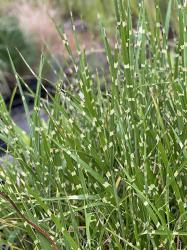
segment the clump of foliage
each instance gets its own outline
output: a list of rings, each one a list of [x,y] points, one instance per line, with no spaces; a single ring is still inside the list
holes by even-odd
[[[26,136],[16,126],[10,117],[2,98],[0,102],[0,138],[7,143],[9,153],[14,159],[5,166],[2,166],[0,171],[2,182],[0,193],[1,199],[0,203],[1,233],[3,240],[13,246],[25,249],[156,249],[187,249],[187,243],[187,197],[186,181],[187,147],[187,101],[186,97],[187,75],[187,32],[185,32],[187,20],[187,6],[178,0],[169,2],[165,21],[161,20],[159,6],[155,6],[156,18],[155,27],[151,31],[143,0],[138,9],[139,17],[136,30],[132,29],[131,7],[120,0],[115,0],[116,21],[116,43],[115,48],[110,47],[104,27],[101,29],[110,71],[104,92],[101,91],[101,85],[96,73],[90,74],[84,51],[80,51],[77,43],[79,62],[72,55],[65,33],[60,34],[74,64],[74,75],[79,92],[75,93],[62,90],[64,78],[60,79],[56,86],[56,92],[49,102],[40,98],[44,60],[42,55],[39,69],[37,90],[34,99],[34,109],[31,115],[22,91],[22,80],[16,73],[13,61],[11,60],[23,101],[30,131]],[[178,19],[179,36],[172,49],[167,45],[172,3],[176,4]],[[39,115],[42,108],[48,114],[48,121],[44,122]],[[94,83],[97,82],[97,90]]]
[[[8,16],[2,15],[0,18],[0,70],[10,72],[11,68],[7,52],[7,48],[10,51],[11,55],[18,72],[23,73],[25,69],[24,64],[22,60],[19,55],[18,51],[19,51],[23,54],[22,55],[27,57],[28,59],[28,63],[32,64],[35,58],[35,50],[33,44],[31,41],[32,39],[28,40],[28,39],[21,30],[19,26],[19,23],[16,17],[7,15]]]
[[[97,23],[97,15],[99,15],[106,27],[112,28],[115,20],[114,15],[113,0],[93,0],[95,1],[79,0],[76,1],[72,0],[50,0],[51,3],[58,8],[59,12],[61,8],[61,15],[66,17],[69,16],[70,9],[76,17],[82,18],[87,21],[90,26],[95,28]],[[154,28],[154,24],[156,20],[156,14],[154,6],[154,0],[144,0],[140,1],[134,0],[128,2],[131,5],[131,10],[133,17],[133,21],[137,21],[136,20],[139,14],[139,9],[138,5],[143,1],[144,2],[145,10],[147,14],[151,28]],[[167,11],[167,7],[170,1],[168,0],[163,1],[159,0],[157,2],[160,8],[160,18],[165,19]],[[175,32],[178,32],[177,17],[174,4],[173,3],[172,9],[172,13],[170,25]],[[128,0],[123,0],[123,4],[127,4]]]
[[[112,0],[105,1],[99,0],[92,1],[80,0],[75,1],[69,0],[51,0],[51,3],[58,8],[58,12],[59,10],[59,6],[61,6],[61,10],[60,15],[61,13],[62,17],[66,17],[70,16],[70,9],[75,17],[78,18],[82,18],[88,22],[92,26],[96,24],[97,22],[97,17],[98,13],[102,18],[104,23],[105,20],[107,24],[114,20],[114,9],[112,8],[113,4]]]

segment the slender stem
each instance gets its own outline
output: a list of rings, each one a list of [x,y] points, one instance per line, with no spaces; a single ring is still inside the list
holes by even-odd
[[[9,202],[19,215],[23,220],[24,220],[37,231],[41,234],[48,240],[51,245],[53,249],[54,250],[60,250],[56,243],[52,240],[51,236],[43,229],[37,225],[35,224],[27,218],[25,216],[19,209],[11,198],[5,193],[0,191],[0,196],[5,200]]]

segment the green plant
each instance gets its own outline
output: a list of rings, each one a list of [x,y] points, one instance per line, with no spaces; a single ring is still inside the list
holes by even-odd
[[[114,12],[112,7],[113,5],[113,1],[111,0],[105,1],[107,0],[99,0],[91,1],[81,0],[77,0],[76,2],[72,0],[68,1],[69,0],[52,0],[48,2],[50,2],[59,9],[59,6],[61,6],[61,12],[62,16],[69,16],[70,14],[70,10],[72,11],[74,16],[80,18],[82,18],[88,22],[92,26],[96,24],[97,22],[97,15],[99,14],[103,20],[104,23],[105,21],[109,24],[112,20],[113,22]]]
[[[80,89],[79,94],[62,90],[61,78],[56,86],[56,92],[49,102],[40,98],[44,60],[42,55],[38,75],[38,85],[34,100],[34,109],[31,116],[22,91],[22,79],[17,75],[13,62],[10,58],[22,97],[30,130],[29,134],[25,135],[16,127],[8,113],[1,97],[0,103],[0,138],[8,144],[8,152],[13,156],[13,162],[9,162],[8,166],[1,167],[1,217],[4,242],[27,249],[172,249],[187,249],[186,181],[187,145],[186,115],[187,109],[186,89],[187,83],[187,35],[184,31],[187,19],[187,6],[176,0],[177,12],[179,19],[179,37],[172,49],[168,47],[168,34],[173,0],[169,1],[166,20],[160,20],[159,9],[156,5],[156,22],[152,33],[143,3],[138,8],[139,17],[136,33],[132,28],[131,6],[122,4],[122,0],[114,0],[117,20],[116,30],[117,34],[115,50],[110,47],[105,30],[101,28],[108,61],[110,82],[107,82],[105,92],[101,92],[100,80],[96,74],[90,74],[84,51],[79,51],[78,64],[72,54],[64,33],[60,34],[74,64],[76,82]],[[45,123],[40,117],[40,109],[45,110],[49,119]]]
[[[99,15],[106,27],[113,27],[114,21],[114,15],[113,0],[93,0],[95,1],[79,0],[75,1],[71,0],[49,0],[50,4],[51,3],[59,9],[59,6],[61,6],[61,12],[62,16],[69,16],[69,11],[71,10],[75,17],[80,17],[87,21],[92,27],[96,27],[97,21],[97,15]],[[147,13],[149,21],[151,28],[154,28],[154,24],[156,20],[156,14],[154,6],[154,0],[144,0],[142,1],[132,0],[129,2],[131,6],[131,11],[133,15],[133,21],[135,21],[139,14],[138,7],[139,3],[144,2],[145,10]],[[163,1],[159,0],[157,2],[160,8],[160,12],[159,14],[163,20],[166,18],[167,7],[169,2],[168,0]],[[176,9],[173,4],[171,20],[170,24],[174,31],[178,32]],[[123,0],[124,5],[128,5],[128,0]]]
[[[21,51],[22,54],[28,58],[28,63],[32,64],[34,61],[36,56],[34,46],[31,42],[32,39],[25,36],[21,30],[19,26],[18,20],[13,16],[8,16],[2,15],[0,18],[0,70],[5,72],[6,71],[10,73],[11,69],[11,68],[7,52],[7,49],[9,49],[10,53],[18,72],[21,74],[24,73],[26,67],[25,66],[22,60],[19,55],[18,51]]]

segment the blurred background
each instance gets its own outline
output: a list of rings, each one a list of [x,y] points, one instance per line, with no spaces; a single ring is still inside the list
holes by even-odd
[[[70,10],[72,11],[75,25],[77,29],[80,44],[88,51],[97,51],[102,49],[102,44],[98,30],[99,28],[98,16],[107,29],[112,38],[115,34],[114,29],[115,17],[113,4],[113,0],[15,0],[0,0],[0,91],[6,99],[10,96],[14,85],[14,81],[7,53],[8,48],[15,65],[16,69],[20,75],[26,79],[29,79],[29,71],[18,52],[20,52],[30,66],[35,70],[39,61],[41,50],[45,48],[45,53],[49,55],[50,65],[45,67],[46,75],[50,80],[55,80],[50,70],[51,64],[57,64],[56,60],[58,59],[58,65],[63,65],[64,60],[66,53],[59,35],[55,27],[54,20],[61,27],[63,27],[68,37],[73,53],[76,53],[75,44],[72,32]],[[154,0],[144,0],[148,17],[154,26],[155,19]],[[176,25],[177,20],[175,12],[173,8],[172,21],[170,29],[170,35],[172,39],[173,33],[177,34]],[[135,0],[131,0],[134,23],[136,23],[136,17],[138,10],[138,4],[143,1]],[[167,10],[168,0],[160,0],[161,10],[161,15],[164,21]],[[100,57],[94,56],[93,63],[96,64],[102,61]]]

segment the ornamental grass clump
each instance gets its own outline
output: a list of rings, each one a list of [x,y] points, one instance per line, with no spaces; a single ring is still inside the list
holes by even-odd
[[[11,64],[21,93],[29,128],[29,134],[23,133],[13,122],[1,97],[0,104],[0,139],[7,143],[7,154],[12,160],[2,164],[0,171],[1,179],[0,199],[1,242],[23,249],[141,249],[187,249],[187,187],[186,169],[187,159],[187,100],[186,96],[187,84],[187,7],[182,0],[169,1],[165,20],[161,20],[159,7],[155,4],[156,20],[154,29],[150,29],[143,1],[139,5],[139,17],[137,27],[133,28],[131,10],[129,1],[115,0],[116,22],[116,41],[114,47],[109,45],[105,29],[100,25],[110,72],[106,73],[107,82],[103,83],[96,73],[90,72],[85,53],[77,46],[79,60],[74,58],[64,33],[59,30],[74,67],[74,75],[77,92],[68,91],[63,85],[65,75],[60,78],[56,85],[56,93],[47,100],[41,99],[40,92],[43,87],[42,74],[45,57],[42,55],[39,69],[37,89],[34,95],[34,108],[31,115],[22,88],[23,81],[17,73],[10,55]],[[179,35],[172,43],[168,38],[172,8],[177,10]],[[40,110],[46,111],[48,121],[43,121],[40,116]],[[107,86],[101,92],[102,84]]]

